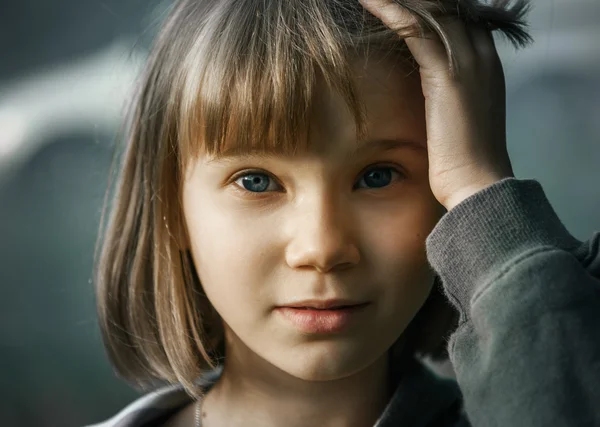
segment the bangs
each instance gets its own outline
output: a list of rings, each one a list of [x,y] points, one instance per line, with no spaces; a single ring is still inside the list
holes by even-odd
[[[356,15],[369,19],[370,15],[357,9],[361,4],[340,6],[336,9],[321,0],[263,2],[236,0],[223,2],[206,17],[206,23],[185,63],[182,88],[178,140],[182,159],[194,158],[202,149],[209,154],[267,152],[291,154],[310,149],[310,124],[316,92],[326,88],[337,92],[346,102],[348,109],[356,124],[357,138],[361,139],[365,133],[365,114],[363,105],[358,99],[353,76],[352,61],[358,52],[351,34],[357,30],[348,28],[349,23],[356,25]]]
[[[526,44],[528,36],[521,27],[527,3],[520,0],[509,10],[503,0],[495,0],[493,6],[480,6],[472,2],[461,3],[462,7],[456,8],[456,0],[406,0],[401,3],[418,19],[415,27],[390,29],[363,8],[358,1],[330,0],[214,0],[183,2],[180,12],[192,23],[185,34],[192,43],[185,48],[184,59],[178,66],[169,99],[170,108],[174,108],[175,127],[171,146],[178,152],[182,171],[187,161],[196,157],[202,151],[212,155],[264,152],[291,154],[311,149],[311,120],[317,92],[331,90],[342,97],[355,124],[357,142],[366,137],[366,115],[364,106],[358,96],[354,75],[354,60],[368,58],[373,54],[409,61],[412,66],[417,66],[401,38],[422,35],[425,28],[437,34],[441,39],[449,56],[449,66],[453,69],[453,47],[437,18],[445,15],[458,17],[492,29],[501,29],[516,44]]]

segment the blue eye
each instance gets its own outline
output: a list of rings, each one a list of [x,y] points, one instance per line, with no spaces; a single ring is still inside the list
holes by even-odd
[[[235,182],[241,187],[248,191],[253,192],[264,192],[268,190],[272,191],[278,187],[273,180],[268,175],[261,173],[248,173],[236,179]],[[275,186],[275,188],[271,187]]]
[[[365,173],[362,176],[359,180],[355,185],[355,188],[380,188],[385,187],[391,184],[394,178],[394,174],[398,175],[398,172],[394,169],[390,167],[378,167],[369,170]]]

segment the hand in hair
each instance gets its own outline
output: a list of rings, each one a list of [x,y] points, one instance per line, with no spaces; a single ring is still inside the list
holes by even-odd
[[[430,185],[436,199],[449,210],[470,196],[501,179],[513,176],[512,169],[506,146],[505,115],[505,87],[503,69],[490,30],[472,23],[466,23],[456,17],[449,17],[441,21],[441,28],[447,37],[446,44],[433,32],[421,32],[419,37],[412,36],[406,37],[407,30],[419,28],[419,23],[411,12],[392,0],[360,0],[361,4],[388,27],[396,30],[405,41],[420,70],[422,89],[426,103],[426,112]],[[448,47],[451,51],[451,59],[449,62]]]

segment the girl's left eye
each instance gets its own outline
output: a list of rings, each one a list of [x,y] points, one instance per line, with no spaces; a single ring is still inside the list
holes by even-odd
[[[397,170],[391,167],[377,167],[368,170],[362,175],[353,188],[381,188],[390,185],[394,180],[398,179],[401,175]]]
[[[250,192],[256,193],[260,193],[270,191],[276,191],[280,189],[279,185],[268,175],[264,173],[254,172],[252,173],[247,173],[243,175],[238,177],[234,182],[240,187]]]

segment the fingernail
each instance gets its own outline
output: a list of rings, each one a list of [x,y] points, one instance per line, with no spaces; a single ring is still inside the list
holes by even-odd
[[[380,7],[390,3],[393,3],[389,0],[359,0],[360,2],[364,4],[365,3],[374,6],[378,6]]]
[[[375,7],[378,2],[378,0],[359,0],[359,4],[360,3],[364,6]]]

